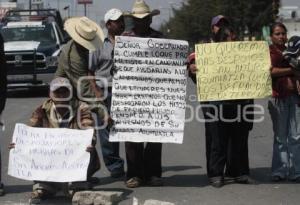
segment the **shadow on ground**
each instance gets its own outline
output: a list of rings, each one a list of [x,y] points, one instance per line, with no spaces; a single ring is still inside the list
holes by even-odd
[[[206,175],[204,175],[198,174],[200,175],[194,174],[177,174],[173,175],[164,177],[163,175],[164,181],[164,186],[171,187],[202,187],[207,185],[208,183],[208,181]],[[163,167],[163,172],[179,172],[189,170],[196,170],[198,169],[200,174],[200,172],[201,166],[169,166],[167,167]]]
[[[162,170],[163,172],[172,171],[182,171],[194,169],[202,169],[202,167],[200,166],[166,166],[168,167],[163,167]]]
[[[271,168],[269,167],[263,167],[261,168],[255,168],[250,170],[251,176],[252,178],[256,180],[258,184],[275,184],[273,185],[280,184],[297,184],[297,183],[292,181],[286,180],[278,182],[273,182],[271,179]]]
[[[8,90],[7,96],[9,97],[7,98],[31,98],[44,97],[48,97],[48,88],[34,88],[30,89],[18,89]]]
[[[32,185],[5,185],[5,192],[8,194],[13,194],[27,192],[31,192],[32,190]]]
[[[169,177],[164,177],[164,186],[177,187],[204,187],[209,185],[208,179],[206,174],[202,175],[201,174],[197,175],[179,175],[175,174],[177,175],[167,176]],[[271,179],[270,175],[271,171],[269,167],[264,167],[260,168],[254,168],[250,170],[251,175],[250,176],[252,179],[252,185],[271,184],[275,185],[278,184],[298,184],[295,182],[286,180],[279,182],[275,182],[271,181]],[[179,170],[179,171],[183,170],[180,166],[175,169],[170,168],[164,168],[165,172],[167,170]],[[227,181],[224,183],[229,184],[235,183],[233,182]],[[187,169],[192,169],[191,167],[189,168],[187,166]],[[197,169],[200,167],[195,167],[193,168]]]

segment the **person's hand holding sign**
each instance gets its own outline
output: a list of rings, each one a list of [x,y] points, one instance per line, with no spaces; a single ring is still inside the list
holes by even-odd
[[[8,149],[11,150],[9,149],[14,149],[15,147],[15,142],[14,144],[13,142],[9,144]]]

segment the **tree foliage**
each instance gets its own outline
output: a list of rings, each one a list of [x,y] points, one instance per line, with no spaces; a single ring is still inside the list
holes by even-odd
[[[161,29],[169,38],[180,39],[186,39],[192,44],[202,41],[206,41],[210,38],[211,32],[211,28],[210,26],[212,17],[221,14],[227,16],[230,20],[239,37],[243,37],[245,33],[251,36],[256,36],[260,35],[263,26],[268,25],[272,22],[272,0],[200,0],[187,0],[180,9],[173,9],[174,16],[166,24],[162,25]]]

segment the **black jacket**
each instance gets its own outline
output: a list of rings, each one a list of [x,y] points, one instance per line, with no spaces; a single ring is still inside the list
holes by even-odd
[[[0,115],[4,109],[5,104],[6,100],[7,84],[7,69],[5,57],[4,50],[4,42],[2,37],[0,33]]]

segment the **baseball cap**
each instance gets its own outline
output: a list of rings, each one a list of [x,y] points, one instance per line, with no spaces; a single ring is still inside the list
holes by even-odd
[[[69,89],[70,91],[72,88],[72,86],[70,82],[67,78],[59,77],[54,79],[53,79],[50,84],[50,91],[53,92],[62,87],[65,87]]]
[[[292,36],[288,41],[287,45],[287,49],[285,50],[285,54],[296,55],[300,52],[300,36]]]
[[[105,16],[104,14],[104,19],[105,23],[106,23],[110,20],[114,21],[120,18],[123,14],[121,10],[114,8],[113,8],[106,12]]]
[[[221,21],[219,20],[224,20],[228,23],[229,23],[228,19],[224,16],[222,15],[218,15],[214,17],[213,16],[211,23],[211,27],[216,25]]]

